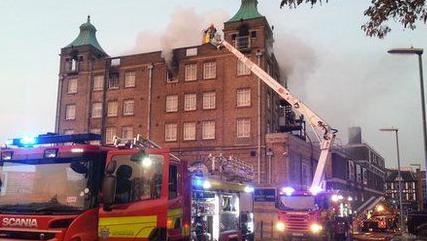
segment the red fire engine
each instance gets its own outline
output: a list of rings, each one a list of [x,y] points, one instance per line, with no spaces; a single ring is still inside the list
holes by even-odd
[[[335,241],[346,240],[350,235],[350,229],[352,209],[351,208],[351,197],[347,197],[337,192],[324,192],[314,195],[308,192],[295,191],[292,187],[286,187],[281,190],[277,203],[278,215],[278,221],[275,228],[280,232],[285,240],[302,240],[306,239],[313,240],[337,240]]]
[[[91,134],[62,135],[47,135],[30,138],[14,139],[10,144],[18,147],[0,149],[0,240],[62,240],[66,241],[127,240],[185,240],[206,241],[211,240],[238,241],[252,238],[253,232],[251,195],[252,187],[237,183],[229,183],[204,175],[190,175],[186,162],[170,156],[168,149],[146,148],[135,140],[120,146],[104,146],[87,144],[91,141],[100,140],[100,136]]]

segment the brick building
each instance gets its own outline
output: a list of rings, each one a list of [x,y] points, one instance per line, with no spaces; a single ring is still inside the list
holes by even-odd
[[[401,170],[402,196],[402,204],[405,212],[414,212],[418,211],[423,210],[425,202],[425,171],[421,171],[418,168],[415,172],[409,168]],[[395,169],[388,169],[387,172],[385,187],[386,193],[386,197],[393,203],[398,205],[399,199],[399,182],[398,171]]]
[[[417,199],[418,201],[417,188],[417,178],[415,173],[409,170],[401,170],[401,179],[402,188],[401,186],[402,194],[402,205],[405,212],[412,212],[418,210],[418,204]],[[387,172],[386,182],[385,186],[386,190],[386,197],[394,203],[398,205],[399,201],[399,181],[398,170],[388,169]]]
[[[80,26],[80,33],[72,43],[61,49],[56,128],[57,133],[99,133],[103,135],[105,144],[111,143],[114,136],[130,138],[138,134],[151,139],[187,160],[203,160],[210,154],[232,155],[252,164],[257,172],[257,183],[267,183],[266,134],[282,131],[302,130],[295,123],[289,106],[281,101],[275,93],[261,82],[233,55],[225,49],[218,49],[210,44],[178,48],[173,50],[173,61],[167,64],[160,51],[124,56],[109,56],[101,47],[96,38],[96,29],[88,17],[88,21]],[[242,0],[242,4],[235,16],[226,22],[223,30],[225,39],[236,47],[280,82],[286,86],[286,78],[280,75],[278,63],[272,50],[274,40],[272,30],[266,18],[258,12],[256,0]]]
[[[362,131],[360,127],[351,127],[349,130],[349,138],[348,143],[342,147],[342,150],[345,154],[347,161],[347,165],[345,168],[346,181],[344,185],[353,193],[355,202],[360,204],[364,203],[368,203],[375,200],[376,197],[380,197],[384,195],[384,187],[386,170],[385,167],[385,159],[372,146],[367,143],[362,141]]]

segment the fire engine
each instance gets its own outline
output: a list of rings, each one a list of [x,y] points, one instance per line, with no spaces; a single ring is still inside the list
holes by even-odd
[[[168,149],[157,148],[155,143],[139,138],[112,146],[104,146],[89,143],[101,139],[100,135],[88,134],[60,135],[51,134],[30,138],[14,139],[8,147],[0,149],[0,240],[58,240],[71,241],[124,240],[183,240],[206,241],[210,240],[233,241],[250,240],[253,236],[252,187],[236,182],[228,182],[203,171],[190,172],[187,163],[170,154]]]
[[[348,236],[350,232],[350,225],[351,219],[342,213],[343,211],[337,212],[343,215],[337,215],[336,209],[332,206],[333,203],[340,203],[341,208],[344,203],[340,200],[334,201],[339,194],[328,192],[325,185],[324,176],[327,165],[330,161],[331,150],[337,131],[329,126],[324,120],[303,103],[288,90],[256,64],[247,57],[232,45],[220,37],[217,36],[212,38],[210,42],[219,48],[225,48],[237,57],[238,60],[242,63],[265,84],[275,91],[278,95],[289,103],[294,109],[302,114],[308,121],[320,143],[320,154],[315,173],[310,187],[306,190],[300,190],[290,193],[289,190],[296,190],[291,187],[284,187],[277,199],[278,230],[283,233],[285,239],[302,239],[308,237],[328,238],[327,232],[332,232],[330,226],[339,227],[338,230]],[[299,214],[299,219],[303,219],[310,224],[303,228],[301,227],[297,230],[293,230],[292,227],[298,225],[293,220],[294,214]],[[295,210],[290,209],[288,205],[289,202],[304,206]],[[317,201],[323,199],[323,203],[326,204],[326,200],[331,201],[331,205],[319,205]]]

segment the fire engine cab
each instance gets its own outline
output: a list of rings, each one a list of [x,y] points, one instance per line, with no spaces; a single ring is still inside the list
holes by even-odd
[[[347,240],[350,236],[351,215],[352,213],[351,204],[352,198],[344,196],[338,192],[320,192],[315,195],[306,191],[297,191],[291,187],[284,187],[281,191],[276,204],[278,211],[278,221],[276,224],[276,228],[281,234],[284,240],[329,240],[342,241]]]
[[[225,240],[238,241],[249,238],[253,229],[251,204],[246,201],[250,195],[251,187],[238,183],[228,183],[203,175],[191,175],[187,163],[170,154],[168,149],[156,148],[153,143],[137,138],[131,141],[113,146],[93,145],[89,142],[100,140],[101,136],[92,134],[59,135],[49,134],[31,138],[13,139],[7,147],[0,150],[0,240],[53,240],[57,241],[138,240]]]

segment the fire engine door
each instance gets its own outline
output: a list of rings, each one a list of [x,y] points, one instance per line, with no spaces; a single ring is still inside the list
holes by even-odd
[[[148,240],[166,240],[167,213],[168,191],[169,163],[169,157],[168,152],[160,150],[153,150],[147,155],[139,155],[139,153],[129,153],[129,150],[118,150],[108,154],[107,160],[117,163],[114,174],[117,179],[116,194],[114,203],[111,211],[107,211],[100,209],[100,217],[98,227],[98,234],[101,240]]]

